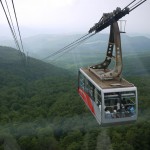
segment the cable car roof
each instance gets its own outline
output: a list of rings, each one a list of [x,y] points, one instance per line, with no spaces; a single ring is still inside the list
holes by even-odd
[[[121,81],[116,80],[118,79],[114,80],[116,79],[110,80],[103,80],[105,81],[100,80],[98,76],[97,76],[93,73],[87,68],[80,68],[80,71],[86,76],[87,76],[100,87],[103,89],[107,89],[112,88],[110,89],[115,88],[123,88],[130,87],[134,87],[134,84],[133,84],[122,78]],[[97,72],[97,75],[100,70],[101,69],[95,69],[93,70]]]

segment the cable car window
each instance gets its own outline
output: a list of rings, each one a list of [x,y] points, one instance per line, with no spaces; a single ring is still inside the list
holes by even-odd
[[[94,90],[95,94],[95,102],[97,105],[98,106],[102,105],[101,104],[101,100],[102,100],[101,96],[101,92],[99,91],[95,88],[95,92]]]
[[[79,78],[79,88],[80,86],[83,90],[84,89],[85,83],[84,79],[85,81],[85,76],[84,78],[83,74],[80,73]]]
[[[100,103],[101,105],[101,98],[102,100],[101,96],[101,92],[100,91],[96,91],[98,92],[98,100]]]
[[[104,98],[105,112],[105,118],[109,119],[116,118],[115,115],[116,117],[117,109],[117,102],[119,101],[119,97],[118,93],[106,93],[104,94]]]
[[[126,92],[122,93],[124,92],[121,93],[122,103],[124,105],[126,114],[124,115],[127,117],[131,117],[135,115],[136,113],[135,109],[136,111],[136,95],[135,91],[129,91],[131,92],[128,92],[124,93]]]
[[[128,91],[130,92],[125,92],[109,93],[105,93],[104,96],[105,113],[105,118],[109,119],[122,118],[126,117],[130,117],[134,116],[136,112],[135,113],[136,107],[136,95],[135,91]]]
[[[92,99],[93,101],[94,99],[94,86],[93,85],[89,80],[85,79],[85,91]]]

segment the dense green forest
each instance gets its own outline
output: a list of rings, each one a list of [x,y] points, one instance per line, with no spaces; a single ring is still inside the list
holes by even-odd
[[[45,63],[36,59],[29,57],[26,60],[19,52],[14,49],[6,47],[0,47],[0,150],[149,150],[150,148],[150,102],[149,98],[150,96],[150,71],[147,63],[149,58],[147,55],[139,57],[144,67],[144,71],[140,72],[140,68],[137,74],[132,68],[140,66],[140,64],[136,64],[139,66],[134,66],[135,62],[130,65],[128,63],[129,58],[126,62],[125,68],[130,70],[130,73],[126,72],[123,74],[128,75],[127,79],[133,83],[138,87],[139,99],[139,116],[137,122],[129,125],[115,126],[105,128],[98,125],[96,121],[80,98],[77,93],[77,75],[67,70],[59,68],[53,65]],[[138,59],[136,56],[134,60]]]

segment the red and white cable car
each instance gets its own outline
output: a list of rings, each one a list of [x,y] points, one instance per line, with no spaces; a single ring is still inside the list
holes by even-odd
[[[97,32],[105,27],[105,25],[111,24],[110,27],[110,33],[107,51],[105,60],[102,63],[85,68],[80,68],[78,77],[78,92],[81,97],[92,113],[96,119],[99,124],[103,126],[115,124],[123,124],[135,121],[137,120],[138,112],[138,105],[137,88],[133,84],[128,82],[127,80],[123,79],[121,75],[123,66],[122,59],[121,41],[119,28],[117,20],[120,15],[124,10],[127,15],[129,9],[127,8],[122,11],[119,7],[111,13],[105,13],[99,22],[93,27],[88,31],[93,33],[93,31]],[[110,69],[109,66],[112,60],[116,61],[113,69]],[[113,56],[113,49],[115,46],[115,56]]]
[[[97,78],[89,69],[90,68],[80,68],[79,72],[78,87],[78,92],[81,97],[92,113],[96,119],[99,124],[103,126],[113,124],[120,124],[132,122],[136,120],[137,119],[138,111],[138,106],[137,89],[134,85],[123,79],[120,81],[114,80],[102,81]]]

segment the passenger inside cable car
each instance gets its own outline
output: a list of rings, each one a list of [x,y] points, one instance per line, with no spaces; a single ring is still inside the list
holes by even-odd
[[[106,119],[107,118],[112,119],[116,118],[131,117],[135,115],[135,106],[136,108],[135,101],[135,92],[130,91],[128,92],[124,92],[110,93],[106,93],[104,94],[105,110],[106,114],[109,114],[108,113],[109,110],[110,114],[109,116],[111,116],[111,117],[107,117],[108,115],[106,115]]]

